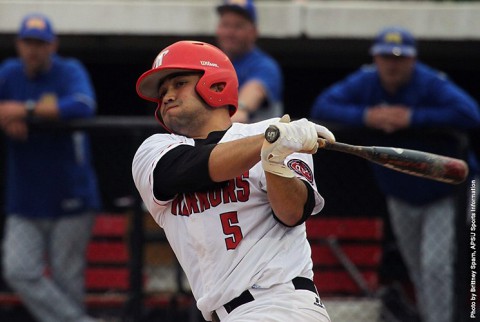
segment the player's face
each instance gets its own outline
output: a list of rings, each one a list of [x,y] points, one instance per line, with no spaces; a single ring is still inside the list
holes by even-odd
[[[184,135],[188,137],[196,138],[202,135],[202,131],[207,123],[210,116],[211,109],[198,95],[195,89],[196,84],[199,80],[201,75],[197,74],[185,74],[181,75],[169,77],[161,84],[158,90],[160,102],[161,102],[160,113],[163,121],[167,127],[175,133]]]
[[[35,75],[49,68],[51,61],[51,56],[56,50],[57,46],[56,42],[52,43],[48,43],[40,40],[34,39],[18,39],[17,42],[17,49],[19,56],[25,64],[26,72],[30,75]]]
[[[253,47],[257,37],[257,31],[255,25],[250,21],[244,17],[236,13],[227,11],[221,15],[218,23],[216,32],[218,45],[230,58],[235,57],[243,54],[248,51]]]
[[[396,90],[409,81],[413,72],[414,66],[416,61],[415,57],[401,57],[390,55],[374,55],[374,61],[377,67],[380,78],[383,85],[389,89]]]

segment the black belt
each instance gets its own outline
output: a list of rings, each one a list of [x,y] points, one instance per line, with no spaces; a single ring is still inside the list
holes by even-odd
[[[230,301],[223,306],[228,314],[238,307],[245,304],[253,301],[254,299],[251,293],[247,289],[239,296]],[[307,278],[303,277],[297,277],[292,280],[295,289],[308,290],[318,295],[317,290],[313,281]],[[212,322],[221,322],[216,312],[214,310],[212,313]]]

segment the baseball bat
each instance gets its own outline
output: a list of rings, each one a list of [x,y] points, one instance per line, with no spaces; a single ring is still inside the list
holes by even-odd
[[[363,146],[353,145],[337,142],[329,142],[322,138],[318,138],[318,142],[319,148],[352,154],[396,171],[429,179],[451,184],[460,184],[465,180],[469,172],[468,165],[463,160],[426,152],[422,151],[391,147],[371,146]],[[280,132],[276,126],[272,125],[265,131],[265,138],[268,142],[273,143],[278,139]]]

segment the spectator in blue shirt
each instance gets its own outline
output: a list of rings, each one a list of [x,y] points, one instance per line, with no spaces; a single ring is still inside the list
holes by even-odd
[[[283,75],[279,64],[269,55],[256,46],[258,35],[256,9],[252,0],[236,1],[225,0],[222,5],[218,6],[219,19],[216,31],[217,45],[225,52],[232,62],[236,71],[239,82],[239,107],[237,112],[232,118],[233,122],[251,123],[274,117],[281,117],[284,113],[282,97],[283,93]]]
[[[397,135],[401,130],[440,129],[467,131],[480,125],[480,116],[477,102],[443,74],[418,61],[416,43],[412,33],[400,27],[387,27],[378,34],[370,50],[374,64],[362,68],[322,92],[315,100],[310,113],[313,118],[354,127],[364,127],[376,130],[377,136],[365,143],[372,145],[383,145],[417,149],[453,156],[457,147],[450,144],[442,144],[440,140],[433,146],[426,144],[421,134],[408,138]],[[453,322],[455,242],[455,186],[403,174],[373,164],[373,170],[379,186],[385,195],[392,229],[416,290],[419,311],[424,322]],[[475,173],[477,167],[473,152],[468,157],[471,172]]]
[[[6,195],[6,219],[3,243],[3,277],[12,289],[17,292],[28,309],[39,322],[90,322],[96,320],[87,315],[84,305],[84,271],[86,263],[85,252],[90,236],[95,212],[99,207],[100,201],[95,174],[90,159],[90,150],[88,138],[82,131],[60,133],[53,131],[35,131],[28,128],[28,119],[64,121],[80,118],[94,117],[96,106],[95,93],[86,70],[79,61],[56,56],[58,42],[49,19],[42,14],[30,14],[23,19],[16,41],[16,46],[19,57],[5,60],[0,66],[0,126],[5,134],[7,150]]]

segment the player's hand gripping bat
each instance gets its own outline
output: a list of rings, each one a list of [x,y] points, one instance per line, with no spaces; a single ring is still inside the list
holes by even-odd
[[[336,142],[330,142],[320,137],[318,141],[319,148],[352,154],[394,170],[412,175],[452,184],[459,184],[465,180],[469,171],[468,166],[463,160],[421,151],[390,147],[364,146],[359,146]],[[279,130],[272,124],[265,132],[265,138],[268,142],[272,143],[276,141],[280,134]]]

